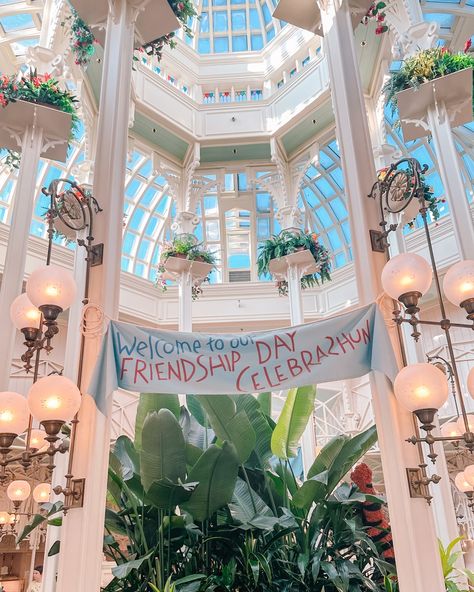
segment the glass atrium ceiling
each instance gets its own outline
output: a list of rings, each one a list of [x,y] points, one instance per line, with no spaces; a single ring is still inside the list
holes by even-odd
[[[192,25],[195,37],[187,39],[187,43],[196,49],[198,53],[203,54],[251,51],[259,51],[275,37],[285,23],[272,18],[272,13],[279,0],[196,0],[196,6],[199,17]]]

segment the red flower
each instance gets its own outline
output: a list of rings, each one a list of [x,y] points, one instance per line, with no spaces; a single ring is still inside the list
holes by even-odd
[[[40,87],[42,82],[40,78],[41,77],[35,76],[32,80],[33,84],[36,88]]]
[[[8,103],[8,102],[5,97],[3,93],[0,93],[0,104],[4,107],[6,107]]]
[[[184,3],[180,2],[181,3],[178,3],[177,7],[179,11],[183,11],[184,9]]]
[[[463,53],[468,53],[472,45],[472,41],[470,37],[466,42],[463,51],[465,52]]]

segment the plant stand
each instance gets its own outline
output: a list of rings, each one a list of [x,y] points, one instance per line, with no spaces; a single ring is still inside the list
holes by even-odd
[[[137,11],[137,16],[135,26],[135,33],[141,46],[148,43],[179,28],[180,24],[175,14],[166,0],[154,0],[151,2],[144,1],[135,3],[132,8]],[[80,17],[90,26],[94,26],[102,24],[106,22],[108,16],[110,3],[106,0],[73,0],[72,3]]]
[[[466,259],[471,257],[474,252],[474,227],[459,165],[459,156],[454,142],[451,128],[472,121],[472,69],[468,68],[421,85],[418,89],[408,89],[397,94],[400,118],[405,141],[412,140],[432,134],[441,177],[448,200],[453,220],[453,229],[461,257]]]
[[[179,331],[192,332],[192,287],[195,282],[205,279],[214,267],[210,264],[192,260],[175,257],[169,257],[164,264],[165,270],[164,279],[173,279],[178,283],[179,293],[179,308],[178,321]]]
[[[0,291],[0,310],[8,311],[12,302],[21,291],[24,278],[28,239],[36,194],[36,183],[39,160],[41,156],[61,161],[66,160],[68,138],[70,134],[72,119],[71,115],[53,108],[25,101],[18,101],[0,109],[0,146],[21,152],[20,166],[12,208],[11,223],[2,283]],[[10,363],[13,353],[13,345],[16,332],[12,324],[8,321],[0,341],[0,359],[6,361],[1,365],[0,376],[0,391],[8,388]]]
[[[319,271],[320,267],[315,261],[313,256],[310,251],[305,249],[271,261],[269,265],[270,273],[278,280],[286,280],[288,283],[288,291],[290,306],[290,316],[292,325],[299,325],[304,323],[304,317],[302,301],[301,284],[301,279],[303,276],[315,273]]]
[[[310,251],[305,249],[271,261],[269,265],[269,269],[272,275],[278,280],[286,280],[288,283],[288,295],[290,307],[290,318],[292,327],[304,324],[304,314],[302,296],[301,278],[305,275],[311,274],[319,271],[319,267]],[[314,427],[311,420],[307,426],[303,434],[301,444],[304,474],[306,475],[315,458],[315,451],[316,445],[314,437]]]

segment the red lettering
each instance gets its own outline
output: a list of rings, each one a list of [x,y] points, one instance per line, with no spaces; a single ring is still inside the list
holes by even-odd
[[[135,366],[134,383],[135,384],[136,384],[138,375],[140,375],[141,379],[147,384],[148,384],[148,382],[147,378],[143,375],[143,371],[146,369],[147,365],[145,361],[143,360],[136,360]],[[139,365],[141,365],[141,368],[139,368]]]
[[[201,382],[207,378],[208,374],[208,370],[206,366],[201,362],[201,359],[204,357],[201,355],[199,355],[196,360],[199,367],[202,368],[203,372],[203,376],[195,381],[197,382]]]
[[[122,380],[125,373],[129,371],[125,368],[125,362],[128,361],[133,360],[133,358],[129,357],[125,357],[127,358],[122,358],[121,363],[121,369],[120,380]]]
[[[250,368],[250,366],[246,366],[239,374],[236,381],[236,388],[241,392],[247,392],[245,389],[241,388],[241,382],[246,374]]]
[[[265,388],[257,382],[258,373],[255,373],[251,375],[251,378],[253,386],[255,391]]]
[[[174,368],[172,362],[168,362],[168,379],[171,380],[173,375],[177,380],[181,381],[181,370],[180,361],[178,359]]]
[[[345,354],[346,352],[345,345],[349,345],[352,349],[353,350],[355,349],[353,344],[349,338],[343,333],[342,334],[343,339],[342,340],[338,337],[336,337],[339,346]]]
[[[263,372],[267,381],[268,385],[273,388],[279,386],[279,382],[277,382],[273,383],[271,379],[268,371],[266,367],[263,367]]]
[[[280,372],[281,368],[281,365],[279,365],[275,367],[275,373],[277,377],[280,382],[281,383],[286,380],[287,380],[287,377]]]
[[[269,345],[267,343],[259,341],[256,341],[255,344],[257,348],[258,358],[259,364],[263,364],[265,363],[270,359],[271,355],[271,349]],[[263,354],[265,350],[266,347],[267,353],[267,354],[265,358]]]
[[[334,344],[335,346],[334,339],[330,336],[326,336],[326,338],[329,342],[330,343],[329,348],[327,351],[327,355],[333,355],[335,356],[340,355],[336,352],[333,352]]]
[[[328,356],[322,349],[318,344],[316,351],[316,354],[318,363],[322,362],[321,361],[321,358],[325,357],[329,357]]]
[[[231,371],[235,371],[236,365],[239,361],[240,361],[241,357],[240,353],[236,351],[232,351],[231,354]]]
[[[186,383],[190,381],[193,377],[195,373],[196,369],[195,364],[192,362],[188,360],[181,358],[182,369],[184,374],[183,378]],[[186,365],[189,365],[187,370]],[[189,370],[190,373],[188,373],[188,369]]]
[[[293,351],[291,347],[283,338],[277,335],[275,335],[274,343],[275,351],[275,359],[279,359],[278,351],[279,353],[279,349],[283,348],[291,352]]]
[[[209,359],[209,365],[211,376],[214,376],[214,371],[220,368],[222,368],[225,370],[227,370],[223,357],[219,354],[217,357],[218,361],[217,363],[213,363],[213,359],[211,356]]]
[[[303,372],[303,369],[299,364],[296,358],[288,358],[287,362],[288,366],[288,368],[292,376],[295,377],[299,375]]]
[[[159,380],[165,380],[164,376],[162,374],[161,366],[165,365],[164,364],[163,362],[157,362],[159,363],[155,363],[155,372],[158,379]]]
[[[371,341],[370,326],[368,318],[366,321],[366,329],[362,328],[362,333],[364,341],[364,344],[366,344],[370,342]]]
[[[311,353],[312,352],[310,352],[306,350],[302,350],[301,353],[301,359],[304,366],[307,372],[311,372],[311,366],[317,365],[318,364],[313,361],[313,357]]]

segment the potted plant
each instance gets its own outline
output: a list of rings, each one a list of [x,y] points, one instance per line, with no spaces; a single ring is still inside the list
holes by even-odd
[[[71,115],[72,119],[71,137],[76,129],[79,122],[79,118],[76,114],[75,103],[78,103],[76,98],[69,90],[62,90],[59,86],[59,82],[48,73],[39,75],[35,69],[31,69],[29,72],[12,75],[0,75],[0,104],[4,109],[11,103],[19,101],[23,101],[53,108]],[[6,164],[13,168],[19,168],[20,159],[17,152],[7,148],[8,155],[6,159]]]
[[[330,274],[331,265],[328,251],[323,245],[318,242],[318,236],[314,233],[307,233],[284,230],[277,235],[274,235],[263,243],[260,248],[257,260],[257,267],[259,276],[269,274],[271,261],[299,251],[306,250],[310,251],[315,261],[319,266],[319,271],[306,275],[301,278],[301,285],[303,289],[313,287],[331,279]],[[286,295],[288,291],[288,284],[286,280],[278,280],[277,285],[280,295]]]
[[[167,281],[172,278],[167,274],[165,263],[172,257],[205,263],[215,267],[217,260],[216,254],[209,251],[203,246],[203,243],[199,243],[193,235],[185,234],[176,237],[170,242],[164,243],[158,267],[158,276],[155,284],[160,287],[164,293],[167,289]],[[194,301],[203,293],[202,286],[202,282],[209,282],[211,270],[205,278],[197,280],[193,283],[192,290],[192,295]]]
[[[453,53],[445,48],[434,48],[420,51],[403,61],[399,70],[392,73],[390,78],[385,85],[383,89],[386,99],[386,104],[391,106],[394,113],[398,107],[397,93],[410,88],[417,89],[420,85],[459,71],[474,67],[474,56],[464,52]]]

